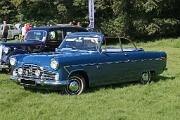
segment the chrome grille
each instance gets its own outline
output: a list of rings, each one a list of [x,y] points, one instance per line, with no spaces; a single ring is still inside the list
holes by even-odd
[[[25,64],[22,66],[23,72],[22,78],[24,79],[31,80],[35,79],[48,80],[54,80],[56,74],[52,72],[46,70],[37,65],[33,64]],[[40,75],[38,78],[35,74],[35,71],[38,70],[40,71]]]
[[[36,77],[35,72],[36,70],[40,70],[40,68],[36,65],[28,64],[30,65],[23,65],[22,70],[23,68],[23,73],[22,77],[27,79],[31,79],[31,78],[35,79],[39,79],[40,78]]]

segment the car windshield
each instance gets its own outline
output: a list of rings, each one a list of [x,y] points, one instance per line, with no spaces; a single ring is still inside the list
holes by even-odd
[[[30,30],[27,34],[25,38],[26,41],[33,41],[31,40],[36,41],[44,41],[47,35],[47,32],[42,30]]]
[[[84,37],[82,36],[78,37],[80,36],[76,37],[78,36],[74,37],[66,37],[66,38],[63,42],[59,48],[61,50],[84,50],[93,51],[97,51],[98,43],[98,39],[100,38],[96,37],[93,37],[89,36],[91,37],[84,36]]]

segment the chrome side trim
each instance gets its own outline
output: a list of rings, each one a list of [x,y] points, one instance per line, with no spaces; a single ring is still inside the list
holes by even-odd
[[[70,74],[70,71],[66,68],[69,66],[64,66],[64,70],[69,74]]]
[[[152,60],[159,61],[166,59],[165,57],[160,57],[162,58],[148,59],[134,60],[118,61],[112,62],[98,63],[82,64],[74,65],[64,66],[64,68],[69,74],[70,72],[68,70],[69,67],[75,67],[82,66],[80,67],[89,66],[99,65],[108,64],[116,64],[123,63],[136,62],[149,61],[154,61]]]

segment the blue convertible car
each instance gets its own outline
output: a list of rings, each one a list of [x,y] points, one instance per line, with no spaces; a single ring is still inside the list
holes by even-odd
[[[72,33],[66,36],[62,43],[56,50],[56,52],[27,54],[18,55],[11,57],[10,62],[13,69],[11,78],[25,87],[30,87],[51,89],[53,88],[64,89],[68,94],[75,95],[81,94],[86,88],[95,86],[113,84],[132,81],[140,81],[143,83],[147,83],[151,81],[152,75],[156,75],[161,73],[165,70],[166,66],[166,60],[167,56],[165,52],[145,52],[142,48],[138,48],[132,43],[133,47],[129,48],[129,44],[119,39],[119,45],[115,45],[107,46],[108,41],[106,42],[102,34],[95,32],[80,32],[78,33]],[[123,42],[126,45],[122,45]]]

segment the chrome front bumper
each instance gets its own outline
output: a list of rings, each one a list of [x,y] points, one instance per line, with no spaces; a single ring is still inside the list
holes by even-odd
[[[35,83],[36,84],[29,84],[20,82],[24,79],[22,78],[20,78],[12,76],[10,78],[16,82],[22,85],[29,86],[38,86],[36,85],[45,86],[52,86],[56,87],[65,86],[68,84],[68,80],[59,81],[45,80],[46,81],[37,79],[35,80],[28,80],[27,81],[31,81]],[[23,80],[25,81],[27,80],[25,80]]]
[[[0,65],[0,69],[8,69],[10,67],[7,65]]]

